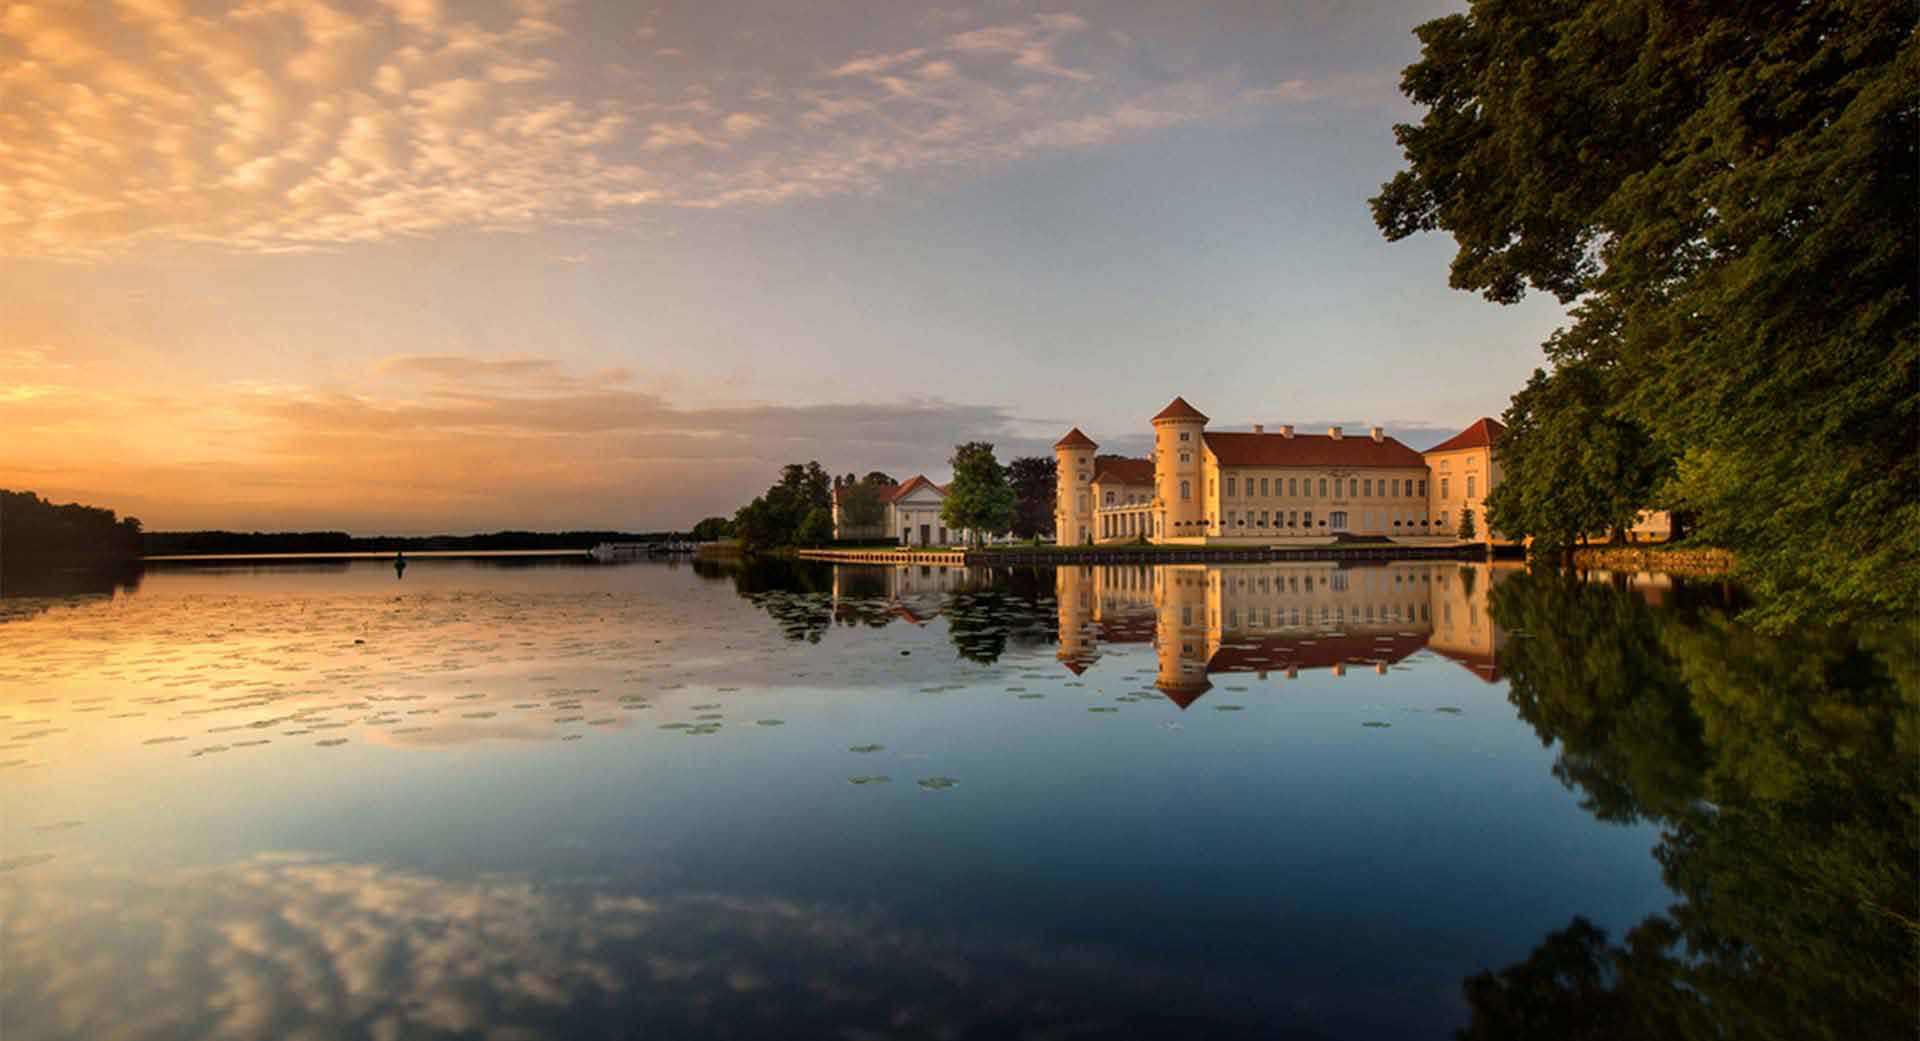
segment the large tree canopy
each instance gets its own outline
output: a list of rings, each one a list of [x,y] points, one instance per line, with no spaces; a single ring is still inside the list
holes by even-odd
[[[1532,287],[1581,304],[1555,346],[1556,362],[1592,361],[1608,367],[1612,414],[1639,426],[1679,462],[1672,503],[1697,512],[1702,536],[1733,549],[1775,624],[1835,608],[1858,610],[1920,608],[1920,419],[1916,225],[1920,60],[1912,4],[1893,0],[1758,0],[1737,4],[1667,0],[1474,0],[1469,12],[1421,25],[1422,59],[1405,71],[1402,90],[1427,111],[1420,124],[1395,128],[1409,163],[1372,202],[1376,221],[1390,239],[1442,229],[1458,242],[1450,284],[1511,303]]]

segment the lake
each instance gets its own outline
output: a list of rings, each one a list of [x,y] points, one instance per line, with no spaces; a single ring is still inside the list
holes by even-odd
[[[520,556],[378,560],[168,562],[92,593],[0,598],[0,904],[6,1041],[52,1038],[1178,1038],[1687,1037],[1911,1037],[1915,1015],[1920,727],[1911,631],[1839,630],[1767,636],[1741,626],[1735,590],[1653,576],[1571,576],[1456,562],[1009,569],[628,563]]]

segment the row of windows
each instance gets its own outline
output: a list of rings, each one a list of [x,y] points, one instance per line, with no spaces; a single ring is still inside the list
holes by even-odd
[[[1349,497],[1426,497],[1428,483],[1423,479],[1379,478],[1348,478],[1346,492]],[[1311,478],[1259,478],[1247,477],[1243,480],[1246,497],[1264,497],[1275,495],[1314,497],[1316,480]],[[1225,496],[1230,499],[1240,497],[1241,480],[1232,474],[1225,478]],[[1318,478],[1318,496],[1325,497],[1329,495],[1329,478]],[[1331,483],[1332,494],[1338,496],[1341,492],[1341,478],[1332,478]]]
[[[1271,520],[1269,511],[1248,511],[1244,516],[1237,511],[1227,511],[1225,527],[1289,528],[1314,526],[1313,511],[1271,511]],[[1427,518],[1418,514],[1382,511],[1380,515],[1381,526],[1404,527],[1429,526]],[[1331,515],[1335,528],[1345,528],[1348,516],[1347,511],[1334,511]],[[1374,527],[1374,511],[1362,511],[1362,528]],[[1438,523],[1444,523],[1444,512]],[[1326,526],[1324,519],[1320,526]]]

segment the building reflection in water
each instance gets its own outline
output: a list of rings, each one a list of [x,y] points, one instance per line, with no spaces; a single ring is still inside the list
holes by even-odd
[[[1251,565],[1103,566],[1061,567],[1055,573],[1060,661],[1077,674],[1095,666],[1105,645],[1152,643],[1158,662],[1156,687],[1183,709],[1208,692],[1217,673],[1297,676],[1302,670],[1327,669],[1340,676],[1353,667],[1381,672],[1424,647],[1457,662],[1487,682],[1497,681],[1505,635],[1493,622],[1487,606],[1492,588],[1520,565],[1421,561],[1349,568],[1329,561]]]

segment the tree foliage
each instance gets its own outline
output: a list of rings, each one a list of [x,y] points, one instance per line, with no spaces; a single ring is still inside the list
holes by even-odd
[[[839,500],[841,516],[844,525],[851,529],[877,529],[885,523],[886,504],[882,496],[884,489],[892,486],[891,482],[874,482],[869,479],[853,483],[842,483],[839,490]]]
[[[986,442],[969,442],[957,446],[950,460],[953,478],[941,510],[941,518],[950,530],[971,532],[971,537],[977,538],[982,534],[996,535],[1008,531],[1015,521],[1015,494],[1008,482],[1006,472],[994,455],[994,445]]]
[[[1498,447],[1503,477],[1486,498],[1487,524],[1512,539],[1534,538],[1535,548],[1562,549],[1592,535],[1622,536],[1654,497],[1656,487],[1671,469],[1671,462],[1640,425],[1613,413],[1606,378],[1597,363],[1581,359],[1556,368],[1551,374],[1537,369],[1524,389],[1515,395],[1504,417],[1506,428]]]
[[[1533,288],[1579,304],[1554,360],[1606,365],[1617,417],[1635,423],[1679,463],[1669,503],[1697,514],[1701,537],[1733,549],[1770,625],[1838,610],[1913,610],[1920,606],[1920,392],[1920,304],[1916,303],[1920,114],[1912,99],[1920,62],[1912,5],[1881,0],[1759,0],[1738,4],[1573,0],[1528,4],[1475,0],[1468,11],[1421,25],[1422,59],[1404,72],[1401,89],[1426,111],[1420,123],[1395,128],[1409,164],[1372,202],[1376,221],[1390,239],[1444,229],[1457,243],[1450,284],[1511,303]]]
[[[1008,465],[1009,482],[1015,492],[1016,506],[1012,531],[1015,536],[1029,539],[1054,534],[1054,516],[1057,485],[1057,460],[1050,456],[1015,457]]]
[[[71,503],[58,506],[32,492],[0,491],[0,560],[10,568],[42,565],[124,561],[139,556],[142,551],[141,521],[134,517],[118,518],[113,510]]]
[[[1463,541],[1471,541],[1477,538],[1477,531],[1474,514],[1472,508],[1462,508],[1455,537]]]
[[[733,535],[734,524],[731,519],[723,517],[710,517],[697,522],[690,535],[695,542],[708,542],[728,538]]]
[[[756,552],[797,544],[802,526],[816,508],[827,514],[828,539],[831,535],[831,478],[817,461],[805,464],[791,463],[783,467],[780,480],[765,493],[737,511],[734,521],[735,534],[747,550]]]

